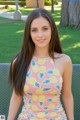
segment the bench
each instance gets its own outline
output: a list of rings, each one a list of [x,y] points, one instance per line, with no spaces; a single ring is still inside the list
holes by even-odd
[[[8,110],[11,96],[12,90],[9,84],[8,85],[8,81],[9,73],[10,63],[0,63],[0,115],[5,115],[5,117],[6,119],[4,120],[7,120]],[[73,64],[73,68],[72,81],[73,79],[72,85],[72,89],[74,100],[74,112],[75,120],[80,120],[80,64]]]

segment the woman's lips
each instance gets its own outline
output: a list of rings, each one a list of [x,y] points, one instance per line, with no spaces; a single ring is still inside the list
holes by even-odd
[[[36,41],[40,42],[44,42],[46,40],[44,39],[40,39]]]

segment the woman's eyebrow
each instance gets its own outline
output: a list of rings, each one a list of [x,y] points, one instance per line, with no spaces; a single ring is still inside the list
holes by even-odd
[[[42,28],[49,27],[47,24],[46,26],[42,26]],[[31,27],[31,29],[37,29],[37,27]]]

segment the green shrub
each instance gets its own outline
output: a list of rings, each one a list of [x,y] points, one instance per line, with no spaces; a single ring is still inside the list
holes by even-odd
[[[0,5],[15,5],[15,1],[11,1],[5,0],[7,1],[2,0],[4,1],[0,1]],[[20,1],[18,2],[20,6],[25,6],[26,5],[25,1]]]
[[[19,0],[19,5],[22,7],[26,5],[26,1],[24,0]]]
[[[54,0],[54,4],[58,4],[58,0]]]
[[[23,2],[19,2],[19,4],[22,8],[23,7],[26,5],[25,2],[21,1]]]
[[[44,3],[45,1],[45,5],[50,6],[51,4],[51,0],[45,0]]]
[[[0,5],[15,5],[15,2],[13,1],[0,1]]]
[[[50,6],[51,4],[51,0],[44,0],[45,4],[45,5]],[[54,4],[58,4],[58,0],[53,0],[54,2]]]

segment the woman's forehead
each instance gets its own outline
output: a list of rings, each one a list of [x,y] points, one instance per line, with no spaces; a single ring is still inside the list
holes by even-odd
[[[31,24],[31,29],[32,27],[43,26],[50,26],[49,22],[46,18],[41,16],[42,17],[39,17],[33,20]]]

